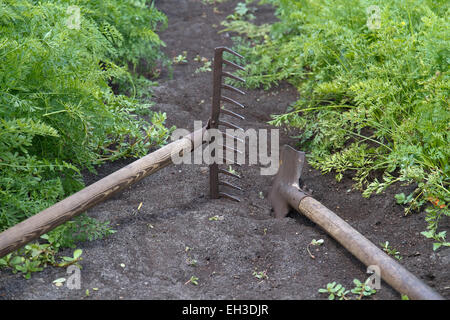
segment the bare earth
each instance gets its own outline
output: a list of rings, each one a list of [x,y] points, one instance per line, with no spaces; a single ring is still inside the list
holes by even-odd
[[[181,165],[168,167],[148,177],[120,194],[90,210],[88,214],[103,220],[109,220],[117,233],[105,239],[78,245],[83,251],[81,278],[81,290],[69,289],[65,286],[57,287],[51,283],[55,279],[68,276],[65,269],[47,268],[42,272],[33,274],[30,280],[6,270],[0,272],[0,299],[327,299],[317,290],[336,280],[351,290],[354,278],[366,280],[366,267],[318,227],[295,212],[285,219],[273,219],[267,196],[272,177],[260,175],[260,167],[254,166],[233,167],[243,178],[233,183],[245,188],[243,192],[232,192],[243,200],[239,203],[224,199],[210,200],[208,196],[208,174],[205,165]],[[432,243],[419,234],[426,228],[424,212],[404,216],[402,207],[396,204],[393,194],[411,191],[412,187],[399,186],[365,200],[358,191],[350,191],[353,181],[347,175],[340,184],[336,182],[333,175],[324,175],[306,165],[303,178],[314,197],[335,212],[377,245],[386,241],[401,253],[403,265],[446,298],[450,297],[450,279],[448,269],[450,258],[450,247],[433,252]],[[193,73],[202,63],[193,61],[196,54],[211,60],[215,46],[231,46],[230,34],[219,33],[221,21],[232,12],[239,1],[228,1],[222,4],[206,5],[199,0],[160,0],[155,3],[169,18],[169,28],[160,35],[167,45],[165,51],[170,58],[187,51],[188,64],[174,66],[173,78],[164,71],[155,90],[154,109],[167,112],[168,124],[192,130],[194,120],[206,121],[209,117],[212,88],[212,73]],[[247,119],[235,123],[244,128],[271,128],[267,123],[271,115],[284,112],[297,98],[297,91],[287,83],[269,91],[252,90],[244,97],[235,97],[248,107],[241,112]],[[88,185],[132,161],[121,161],[98,168],[99,176],[85,175]],[[399,299],[400,295],[382,281],[382,289],[369,299]],[[265,5],[256,12],[259,22],[274,21],[273,10]],[[322,246],[312,248],[315,259],[311,258],[305,249],[312,239],[325,239]],[[297,133],[282,130],[280,144],[296,145],[296,140],[289,137]],[[255,278],[254,271],[265,271],[269,278],[262,280]],[[449,230],[449,219],[441,221],[441,230]],[[187,282],[192,276],[198,277],[198,286]],[[65,250],[63,254],[70,255],[72,250]],[[90,295],[86,297],[85,290],[90,289]],[[218,220],[209,220],[218,215]]]

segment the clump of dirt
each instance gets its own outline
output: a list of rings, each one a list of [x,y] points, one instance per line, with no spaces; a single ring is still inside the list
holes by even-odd
[[[64,269],[48,268],[26,280],[20,275],[1,270],[0,299],[321,299],[327,297],[317,292],[329,282],[336,281],[348,288],[353,288],[352,279],[364,280],[368,277],[365,266],[319,228],[295,212],[285,219],[274,219],[271,214],[271,207],[266,197],[271,183],[271,176],[261,176],[259,166],[233,167],[243,179],[236,181],[244,190],[235,194],[243,200],[239,203],[224,199],[210,200],[208,196],[208,171],[205,165],[176,165],[167,167],[90,210],[88,214],[103,220],[109,220],[117,233],[103,240],[78,244],[83,251],[81,275],[81,289],[70,289],[66,286],[57,287],[52,284],[53,280],[67,275]],[[166,112],[169,124],[192,131],[194,120],[207,120],[209,116],[212,89],[211,72],[194,72],[204,64],[193,60],[198,55],[211,60],[215,46],[232,46],[229,33],[219,33],[221,20],[233,12],[238,0],[206,5],[199,0],[168,0],[155,3],[169,17],[169,28],[160,35],[166,44],[165,52],[170,57],[177,56],[186,50],[188,63],[175,65],[172,79],[168,73],[163,73],[158,87],[154,88],[154,109]],[[338,184],[332,174],[324,175],[307,165],[304,169],[303,180],[316,199],[335,212],[377,245],[386,241],[401,253],[403,265],[445,297],[450,298],[448,270],[450,252],[448,248],[433,253],[431,243],[419,234],[426,226],[423,213],[404,216],[403,208],[395,203],[394,194],[407,191],[408,187],[397,186],[369,199],[362,198],[360,192],[352,190],[352,180],[347,176]],[[246,129],[272,128],[266,123],[272,114],[281,113],[298,98],[296,89],[287,84],[268,91],[252,90],[244,97],[235,98],[248,107],[241,112],[247,119],[237,124]],[[124,166],[128,161],[121,161],[101,166],[98,176],[85,176],[88,184]],[[382,281],[382,287],[371,299],[399,299],[400,295]],[[260,21],[273,21],[273,9],[264,5],[255,13]],[[295,147],[296,140],[289,137],[294,133],[282,130],[279,145],[288,144]],[[311,258],[306,249],[312,239],[324,239],[323,245],[310,247],[315,258]],[[193,276],[199,279],[197,285],[188,281]],[[444,220],[442,225],[442,229],[448,229],[448,220]],[[259,271],[268,277],[257,278]],[[90,289],[89,298],[85,293],[86,289]]]

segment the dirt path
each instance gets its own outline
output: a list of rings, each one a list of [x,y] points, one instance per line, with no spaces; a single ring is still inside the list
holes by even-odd
[[[149,177],[122,193],[90,210],[89,214],[104,220],[109,220],[117,232],[109,238],[79,245],[83,250],[80,290],[53,286],[52,281],[60,277],[68,276],[63,269],[49,268],[40,273],[34,273],[30,281],[6,271],[0,272],[0,299],[319,299],[327,297],[317,292],[329,282],[336,281],[351,289],[353,278],[366,279],[365,267],[336,242],[317,227],[298,215],[278,220],[271,217],[270,205],[265,197],[271,182],[271,177],[260,175],[258,166],[235,168],[243,178],[236,183],[245,189],[239,196],[244,201],[237,203],[222,199],[211,201],[208,197],[208,175],[202,166],[183,165],[168,167]],[[211,86],[211,73],[194,73],[202,64],[193,60],[196,54],[211,59],[214,47],[222,45],[231,46],[231,40],[226,33],[218,34],[220,23],[235,8],[237,1],[230,1],[214,6],[206,6],[199,0],[160,0],[155,3],[169,17],[169,27],[161,36],[167,45],[165,51],[171,58],[187,51],[188,64],[174,66],[173,79],[164,72],[155,91],[156,109],[167,112],[168,124],[192,130],[194,120],[207,120],[210,112]],[[346,176],[340,184],[335,182],[333,175],[324,176],[307,166],[304,171],[304,179],[307,186],[314,191],[313,195],[376,244],[387,241],[401,253],[403,265],[447,298],[450,298],[448,265],[450,261],[450,248],[434,253],[431,249],[431,243],[418,234],[426,228],[423,213],[404,217],[402,208],[394,203],[393,194],[411,189],[400,187],[364,200],[358,191],[350,191],[352,181]],[[296,90],[287,84],[270,91],[253,90],[238,100],[248,106],[243,112],[247,119],[238,124],[244,128],[270,128],[266,123],[271,113],[282,113],[297,97]],[[98,177],[87,177],[89,184],[122,167],[127,162],[118,162],[100,167]],[[399,299],[400,295],[382,281],[382,289],[370,299]],[[273,13],[269,7],[262,7],[255,13],[260,21],[273,21]],[[313,251],[315,259],[310,258],[306,248],[312,239],[324,239],[324,244]],[[280,141],[295,146],[295,141],[284,131]],[[265,271],[269,279],[259,280],[253,276],[254,271]],[[198,277],[198,285],[185,284],[192,276]],[[209,220],[214,216],[220,216],[219,221]],[[86,298],[85,290],[90,289],[91,294]],[[441,226],[448,229],[448,220]],[[141,210],[136,210],[142,201]]]

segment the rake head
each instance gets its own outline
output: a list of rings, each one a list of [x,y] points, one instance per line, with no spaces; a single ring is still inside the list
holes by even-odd
[[[291,206],[290,202],[297,204],[306,196],[311,194],[300,189],[300,184],[302,172],[305,162],[305,152],[298,151],[287,145],[281,147],[280,163],[278,171],[273,181],[268,197],[274,211],[274,216],[277,218],[283,218],[289,213]]]
[[[227,103],[241,108],[245,108],[242,104],[229,97],[222,95],[222,89],[244,95],[244,92],[230,85],[222,83],[223,77],[227,77],[238,81],[245,82],[245,80],[230,73],[223,70],[223,66],[226,65],[234,69],[245,70],[242,66],[236,64],[230,61],[223,59],[223,52],[228,52],[240,58],[244,58],[242,56],[230,49],[225,47],[219,47],[215,48],[213,77],[213,89],[212,110],[209,128],[220,130],[219,126],[225,127],[237,130],[242,130],[241,128],[227,121],[220,119],[220,114],[222,113],[241,120],[245,119],[243,116],[231,110],[225,108],[221,108],[221,102]],[[236,178],[241,178],[237,175],[224,169],[220,169],[217,163],[210,164],[210,195],[212,199],[223,197],[240,202],[239,198],[219,190],[219,185],[238,190],[243,189],[228,182],[219,180],[219,174],[224,174]],[[237,140],[237,138],[229,135],[224,132],[221,132],[225,138],[231,138]],[[224,144],[223,148],[237,152],[239,151]]]

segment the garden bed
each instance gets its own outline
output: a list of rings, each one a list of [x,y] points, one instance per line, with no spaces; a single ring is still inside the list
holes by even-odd
[[[259,166],[233,167],[243,178],[236,183],[245,189],[237,195],[243,200],[239,203],[224,199],[210,200],[208,196],[208,173],[206,165],[177,165],[168,167],[150,176],[118,195],[88,211],[88,215],[104,220],[109,220],[116,233],[102,240],[82,243],[77,246],[83,250],[81,277],[81,289],[70,289],[66,286],[55,287],[52,280],[68,276],[63,268],[47,268],[26,280],[19,274],[13,274],[8,270],[0,270],[0,299],[319,299],[328,297],[317,291],[335,280],[351,290],[353,279],[365,280],[368,276],[364,265],[312,223],[295,213],[284,219],[273,219],[267,195],[271,182],[271,176],[261,176]],[[307,165],[304,170],[304,182],[313,192],[314,197],[335,212],[374,243],[378,245],[387,241],[403,257],[399,262],[446,298],[450,297],[448,270],[450,259],[450,247],[432,251],[432,242],[419,234],[426,229],[425,213],[416,213],[405,216],[403,207],[397,204],[394,195],[401,192],[408,194],[413,188],[395,185],[384,192],[367,199],[362,197],[360,192],[352,190],[353,181],[346,175],[339,184],[332,174],[324,175]],[[167,112],[167,124],[192,130],[194,120],[208,120],[212,90],[211,72],[194,72],[204,64],[193,60],[197,55],[211,59],[214,47],[232,44],[229,33],[219,33],[221,21],[233,11],[238,1],[229,1],[208,6],[199,0],[156,0],[156,6],[169,17],[169,27],[159,35],[166,44],[165,53],[171,58],[187,52],[187,63],[174,65],[173,77],[163,70],[158,87],[154,88],[156,105],[152,109]],[[248,94],[239,100],[248,107],[241,112],[247,119],[238,123],[243,128],[269,128],[270,114],[281,113],[298,98],[296,89],[286,83],[270,90],[247,90]],[[87,185],[126,165],[132,160],[106,164],[99,168],[97,176],[85,174]],[[382,288],[368,299],[401,299],[399,294],[382,281]],[[273,10],[267,5],[258,9],[257,18],[261,22],[273,21]],[[289,137],[300,134],[282,129],[280,145],[287,144],[295,147],[297,140]],[[310,247],[315,258],[311,258],[306,246],[314,239],[324,239],[323,245]],[[442,219],[441,229],[449,230],[448,219]],[[197,284],[189,280],[198,277]]]

